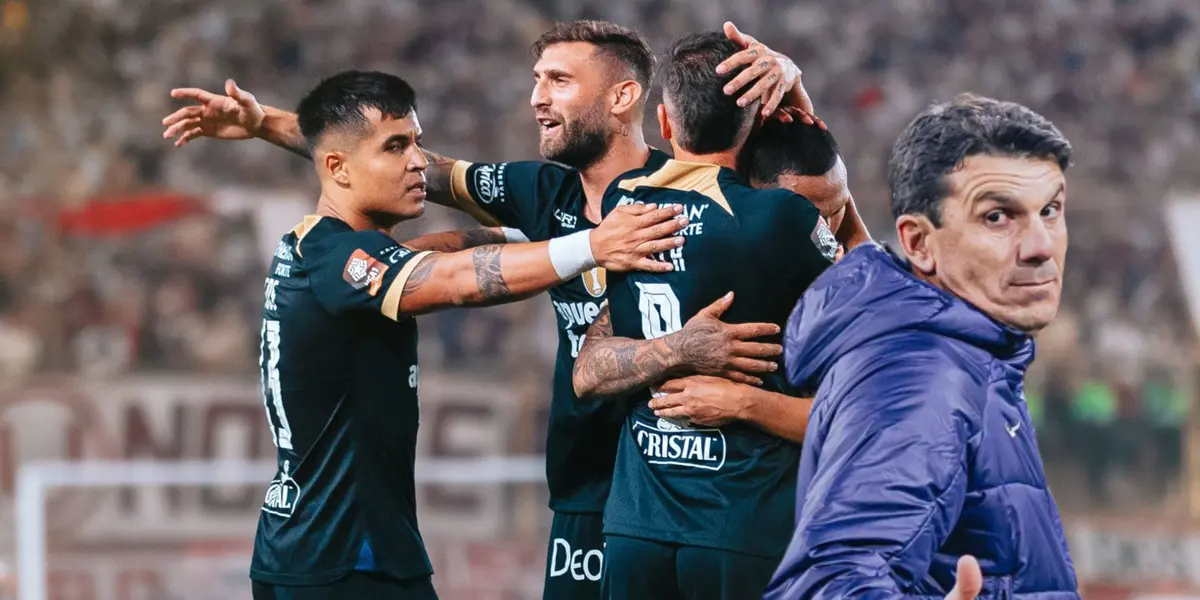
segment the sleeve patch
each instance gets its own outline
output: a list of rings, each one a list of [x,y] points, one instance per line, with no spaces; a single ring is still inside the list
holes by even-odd
[[[835,258],[838,250],[838,245],[837,240],[822,216],[818,216],[814,229],[810,234],[810,239],[814,245],[823,256],[832,262]]]
[[[505,180],[506,162],[498,165],[482,164],[477,166],[474,173],[473,182],[477,195],[478,200],[483,204],[490,204],[496,201],[505,202]]]
[[[351,255],[344,268],[343,279],[357,290],[367,289],[370,296],[375,297],[382,287],[384,274],[388,271],[388,266],[375,259],[362,249],[356,249]]]

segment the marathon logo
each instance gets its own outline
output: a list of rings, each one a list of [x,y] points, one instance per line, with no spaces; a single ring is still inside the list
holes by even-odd
[[[637,444],[650,464],[669,465],[715,471],[721,470],[726,460],[726,441],[722,431],[718,428],[693,428],[682,423],[660,418],[654,426],[634,418],[633,430]]]
[[[370,296],[376,296],[382,286],[384,275],[389,267],[369,255],[363,249],[356,249],[347,262],[343,274],[343,279],[357,290],[367,289]]]

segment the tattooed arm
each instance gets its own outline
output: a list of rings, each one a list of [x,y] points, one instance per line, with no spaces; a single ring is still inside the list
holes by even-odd
[[[424,235],[402,243],[405,247],[418,251],[455,252],[470,249],[489,244],[506,244],[508,240],[502,228],[477,228],[472,230],[442,232]]]
[[[385,300],[389,314],[419,314],[453,306],[483,306],[507,302],[555,287],[595,266],[617,271],[638,270],[652,272],[665,272],[672,269],[671,264],[649,258],[655,254],[679,247],[684,239],[675,235],[687,222],[676,218],[680,211],[678,205],[659,208],[644,205],[631,205],[614,210],[597,228],[550,241],[483,245],[473,249],[447,253],[428,252],[406,263],[402,287],[393,284]],[[556,260],[552,260],[551,247],[559,243]],[[585,260],[578,260],[581,250]]]
[[[576,394],[582,398],[617,395],[656,384],[670,377],[695,373],[721,376],[737,382],[759,385],[762,381],[751,374],[775,371],[777,364],[765,359],[779,355],[783,351],[779,345],[747,341],[760,337],[779,334],[779,326],[770,323],[727,324],[718,319],[733,301],[733,294],[729,293],[692,317],[680,331],[652,340],[640,340],[614,336],[609,305],[604,307],[590,327],[574,366],[573,383]]]

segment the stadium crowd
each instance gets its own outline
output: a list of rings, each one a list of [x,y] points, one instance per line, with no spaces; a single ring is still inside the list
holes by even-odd
[[[1200,187],[1194,157],[1200,150],[1200,4],[1190,0],[905,0],[898,2],[669,1],[455,0],[440,2],[348,0],[242,1],[0,0],[0,319],[0,382],[13,386],[32,373],[66,371],[100,375],[149,370],[250,373],[255,364],[262,263],[250,217],[200,213],[128,235],[86,235],[60,228],[62,211],[76,210],[93,199],[163,188],[204,197],[220,186],[312,190],[310,165],[263,143],[195,144],[178,152],[160,138],[159,119],[172,109],[166,90],[183,84],[217,89],[230,76],[265,103],[289,107],[321,76],[349,67],[397,71],[417,87],[428,144],[449,156],[489,160],[534,158],[538,153],[528,101],[530,42],[555,19],[602,18],[637,26],[655,44],[729,19],[795,59],[820,115],[839,139],[857,201],[872,231],[886,240],[891,230],[883,177],[887,152],[901,127],[925,104],[967,90],[1024,103],[1053,119],[1074,143],[1078,162],[1072,178],[1071,250],[1063,311],[1040,341],[1038,360],[1027,386],[1051,476],[1077,482],[1057,485],[1065,510],[1090,503],[1106,506],[1162,500],[1176,489],[1187,400],[1177,383],[1195,346],[1164,225],[1160,199],[1176,188]],[[425,340],[439,339],[443,369],[516,366],[549,374],[553,355],[553,320],[525,304],[427,317]],[[433,209],[409,234],[464,226],[460,216]]]

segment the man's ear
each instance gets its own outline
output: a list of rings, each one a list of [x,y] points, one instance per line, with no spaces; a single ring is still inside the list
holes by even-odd
[[[350,183],[350,175],[346,158],[341,152],[333,151],[327,151],[322,156],[322,164],[326,171],[328,177],[343,187],[348,187]]]
[[[637,82],[633,80],[625,80],[613,86],[612,105],[610,109],[614,115],[619,115],[628,113],[632,111],[638,106],[644,92],[642,86]]]
[[[660,127],[660,134],[663,139],[670,142],[672,138],[672,133],[670,124],[667,115],[667,110],[664,104],[660,103],[657,107],[657,116]]]
[[[919,215],[905,214],[896,219],[896,227],[899,245],[903,253],[917,272],[928,275],[936,274],[937,269],[936,258],[933,251],[931,238],[935,235],[937,229],[925,215]]]

